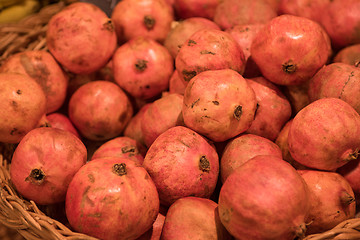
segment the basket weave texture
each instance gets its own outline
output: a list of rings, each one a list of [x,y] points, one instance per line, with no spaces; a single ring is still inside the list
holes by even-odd
[[[34,202],[24,199],[17,193],[10,180],[9,167],[11,157],[16,145],[0,143],[0,239],[23,240],[21,239],[36,240],[96,240],[96,238],[74,232],[64,224],[46,215]],[[0,65],[9,56],[15,53],[27,50],[47,50],[46,45],[46,36],[47,24],[51,17],[62,9],[67,5],[76,1],[58,1],[60,2],[43,7],[39,12],[27,17],[18,23],[4,24],[0,24]],[[323,240],[327,239],[360,240],[360,218],[356,218],[347,220],[339,224],[331,230],[321,233],[306,236],[304,240]]]

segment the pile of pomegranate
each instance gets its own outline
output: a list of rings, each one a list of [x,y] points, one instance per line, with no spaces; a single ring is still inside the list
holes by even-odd
[[[46,37],[47,49],[23,51],[8,57],[0,66],[0,143],[15,145],[10,167],[11,182],[20,195],[46,209],[51,217],[60,221],[74,231],[105,240],[195,240],[225,239],[258,240],[284,240],[303,239],[310,235],[327,231],[343,221],[356,217],[356,207],[360,201],[360,0],[122,0],[117,3],[110,17],[97,6],[86,2],[72,3],[54,15],[48,23]]]

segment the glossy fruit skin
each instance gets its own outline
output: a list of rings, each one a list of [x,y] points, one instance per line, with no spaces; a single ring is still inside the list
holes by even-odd
[[[57,111],[64,104],[66,96],[69,78],[69,77],[64,71],[56,60],[49,52],[42,50],[26,50],[10,56],[1,64],[0,72],[13,72],[27,75],[37,81],[44,91],[46,98],[46,113],[48,114]]]
[[[33,201],[38,204],[43,205],[53,204],[63,202],[65,199],[66,192],[71,180],[77,171],[86,163],[87,155],[87,151],[85,146],[78,137],[67,131],[59,129],[46,127],[32,129],[20,142],[15,151],[11,161],[10,175],[13,183],[19,193],[26,198]]]
[[[227,179],[221,187],[218,204],[220,220],[231,235],[238,239],[280,239],[289,240],[304,236],[306,229],[305,222],[310,205],[309,191],[305,182],[300,175],[291,165],[280,158],[273,156],[261,155],[253,158],[235,170]],[[285,198],[288,204],[283,204]]]
[[[327,63],[331,53],[331,46],[329,37],[322,27],[317,23],[307,18],[284,14],[276,17],[269,21],[259,33],[254,38],[251,48],[251,55],[254,61],[257,65],[265,78],[276,84],[283,85],[298,85],[305,82],[310,78],[323,66]]]
[[[92,73],[100,69],[107,64],[117,46],[117,39],[113,24],[104,11],[95,5],[87,2],[77,2],[69,5],[61,11],[54,15],[50,20],[48,24],[48,28],[46,34],[46,40],[47,46],[50,52],[61,65],[69,71],[76,74],[87,74]]]
[[[360,147],[360,115],[349,104],[342,100],[337,98],[322,98],[311,103],[298,112],[296,116],[294,117],[290,126],[288,137],[288,145],[291,156],[298,162],[310,168],[321,170],[333,171],[351,161],[357,158]]]
[[[70,224],[76,231],[105,240],[118,239],[136,239],[151,228],[159,212],[159,200],[157,191],[153,182],[145,169],[131,160],[124,158],[110,158],[94,159],[83,166],[75,175],[70,184],[67,192],[65,204],[66,214]]]
[[[31,130],[42,125],[46,125],[46,97],[40,85],[33,79],[26,75],[14,73],[0,73],[0,112],[2,117],[0,119],[0,142],[9,143],[17,143]]]
[[[84,137],[91,140],[107,140],[120,135],[131,118],[133,114],[133,108],[128,97],[125,93],[119,86],[112,82],[97,80],[84,84],[71,96],[68,107],[69,118]]]

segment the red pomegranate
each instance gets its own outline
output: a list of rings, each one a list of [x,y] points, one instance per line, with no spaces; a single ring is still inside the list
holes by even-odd
[[[156,97],[162,93],[160,92],[167,90],[169,85],[169,80],[174,70],[174,61],[167,49],[162,45],[152,39],[143,37],[137,37],[125,43],[118,48],[114,54],[113,59],[113,68],[115,81],[118,85],[132,96],[136,98],[144,99],[148,99]]]
[[[106,81],[92,81],[81,86],[71,97],[68,106],[68,111],[70,119],[81,134],[83,136],[91,140],[107,140],[120,135],[131,118],[133,114],[133,109],[128,97],[118,85],[114,83]]]
[[[146,37],[161,43],[163,42],[171,28],[171,23],[175,20],[173,7],[165,0],[121,0],[123,1],[118,1],[112,12],[111,18],[114,24],[117,37],[120,44],[136,37]]]
[[[182,126],[177,126],[167,130],[158,137],[149,148],[145,156],[143,164],[144,168],[148,171],[158,190],[160,199],[162,205],[169,206],[179,198],[190,196],[209,198],[212,194],[216,186],[219,172],[219,161],[217,153],[215,149],[205,138],[189,128]]]
[[[19,193],[26,198],[33,201],[38,204],[45,205],[63,202],[70,182],[77,171],[86,163],[87,153],[85,145],[73,134],[67,131],[59,129],[46,127],[40,127],[32,130],[26,134],[17,147],[11,160],[10,172],[11,180]]]
[[[94,72],[98,70],[107,64],[117,46],[117,39],[112,21],[107,16],[105,12],[95,5],[87,2],[77,2],[67,6],[51,18],[47,26],[46,39],[47,46],[50,52],[61,65],[71,72],[78,74],[86,74]]]
[[[66,130],[72,133],[79,138],[80,138],[80,136],[77,130],[74,126],[70,119],[65,115],[61,113],[57,112],[53,112],[55,113],[48,114],[46,117],[51,127],[57,128],[61,129]]]
[[[266,138],[257,135],[251,134],[243,134],[236,137],[227,142],[221,156],[220,163],[220,168],[221,180],[223,184],[228,176],[237,168],[252,158],[259,155],[271,155],[282,159],[282,153],[280,147],[272,141]]]
[[[187,19],[193,17],[199,17],[206,18],[211,20],[214,18],[215,12],[217,7],[221,1],[222,0],[174,0],[174,5],[173,5],[177,18],[183,19]]]
[[[310,191],[311,204],[307,221],[309,224],[307,226],[307,234],[322,233],[333,228],[337,225],[344,221],[355,217],[356,207],[354,193],[350,185],[344,177],[337,173],[333,172],[313,170],[298,170],[299,174],[303,177]]]
[[[314,75],[329,59],[331,52],[331,47],[329,37],[322,27],[317,23],[307,18],[284,14],[274,18],[265,25],[254,38],[251,48],[251,55],[254,61],[257,65],[265,78],[279,85],[297,85],[303,83]]]
[[[179,51],[175,60],[175,65],[181,79],[187,83],[195,76],[201,72],[209,70],[231,69],[240,73],[241,75],[244,71],[246,62],[244,54],[242,50],[233,37],[229,33],[214,29],[203,29],[194,33],[184,44]]]
[[[69,76],[63,71],[61,67],[50,53],[44,50],[27,50],[15,54],[7,58],[2,64],[0,72],[13,72],[28,75],[40,84],[46,96],[46,113],[56,112],[64,103],[67,91]]]
[[[267,239],[288,240],[304,237],[306,229],[306,219],[309,211],[310,203],[310,195],[306,183],[300,175],[291,165],[280,158],[273,156],[260,155],[253,158],[236,169],[227,179],[223,184],[220,191],[218,204],[220,220],[231,235],[240,240],[246,239],[261,240]]]
[[[17,143],[31,130],[37,127],[42,126],[47,124],[46,115],[46,97],[40,85],[35,80],[28,76],[22,74],[12,73],[0,73],[0,107],[1,111],[0,126],[0,142],[7,143]]]
[[[159,212],[159,197],[154,183],[145,169],[131,160],[124,158],[105,158],[93,160],[84,165],[75,175],[70,183],[66,196],[65,207],[67,217],[72,228],[76,231],[98,238],[106,240],[118,239],[120,240],[131,239],[135,239],[139,237],[151,228]]]
[[[349,162],[358,158],[358,154],[360,147],[360,115],[349,104],[342,100],[337,98],[322,98],[311,103],[298,112],[294,118],[291,124],[288,135],[288,145],[291,156],[298,162],[308,167],[321,170],[333,171]]]
[[[360,43],[358,44],[354,44],[343,48],[337,52],[332,61],[335,62],[340,62],[355,66],[356,67],[360,67]]]
[[[355,195],[356,206],[360,204],[360,183],[358,180],[360,176],[360,158],[357,159],[352,161],[337,169],[337,172],[346,179],[346,180],[350,185]]]

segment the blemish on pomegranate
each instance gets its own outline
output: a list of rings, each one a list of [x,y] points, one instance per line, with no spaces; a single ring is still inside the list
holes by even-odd
[[[189,46],[193,46],[197,44],[197,42],[191,39],[189,39],[187,45]]]
[[[134,146],[124,146],[126,147],[122,147],[121,150],[123,154],[128,153],[130,152],[131,154],[131,152],[134,153],[136,149]]]
[[[23,94],[21,93],[23,92],[19,89],[15,92],[19,95]]]
[[[254,120],[255,118],[260,105],[257,103],[256,106],[254,114]]]
[[[194,101],[191,105],[191,109],[192,108],[200,101],[200,98],[198,98],[198,99]]]
[[[93,175],[92,174],[88,174],[88,178],[91,183],[94,183],[95,181],[95,179]]]
[[[197,73],[196,71],[191,71],[183,70],[182,73],[184,77],[184,80],[188,82],[194,77],[198,74]]]
[[[148,61],[147,61],[143,59],[137,59],[136,63],[135,64],[135,70],[138,72],[142,72],[146,70]]]
[[[211,102],[215,105],[219,105],[219,102],[215,100]]]
[[[156,22],[155,18],[151,17],[153,16],[147,15],[145,15],[143,21],[145,26],[147,30],[152,30],[154,27]]]
[[[207,156],[204,156],[204,155],[200,157],[199,162],[199,169],[204,172],[210,172],[210,164],[209,160],[205,157]]]
[[[348,77],[348,78],[344,84],[340,93],[339,98],[341,99],[343,94],[345,90],[346,85],[350,82],[351,78],[354,77],[354,71],[351,71]]]
[[[238,105],[235,107],[234,113],[233,115],[236,120],[240,120],[242,113],[242,106]]]
[[[18,103],[16,101],[12,101],[11,104],[14,109],[16,109],[18,107]]]
[[[103,25],[103,29],[111,32],[114,32],[114,26],[112,21],[110,20],[112,19],[108,19]]]
[[[201,52],[200,50],[200,54],[203,54],[201,55],[206,54],[216,55],[216,53],[206,50],[202,50]]]
[[[122,176],[127,174],[127,168],[125,163],[116,163],[118,164],[114,164],[112,168],[112,172],[119,176]]]
[[[297,69],[297,65],[292,61],[294,60],[289,59],[291,60],[289,60],[282,65],[282,69],[285,73],[290,74],[294,73],[294,71],[295,73]]]
[[[18,130],[17,128],[13,128],[10,132],[10,135],[13,135],[11,136],[15,135]]]
[[[150,89],[150,85],[146,85],[145,87],[146,89]]]

